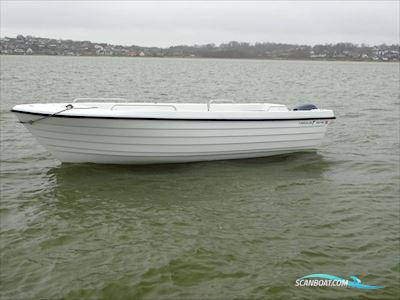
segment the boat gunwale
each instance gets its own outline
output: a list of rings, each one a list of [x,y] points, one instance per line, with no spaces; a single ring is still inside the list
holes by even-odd
[[[125,120],[164,120],[169,121],[167,120],[180,121],[252,121],[250,122],[259,121],[292,121],[315,120],[333,120],[337,118],[335,116],[329,117],[317,117],[295,118],[279,118],[257,119],[241,119],[211,118],[179,118],[157,117],[152,118],[148,117],[122,117],[100,116],[86,116],[72,115],[50,114],[33,112],[23,111],[13,109],[9,110],[14,113],[20,113],[24,114],[35,115],[44,117],[65,118],[75,118],[98,119]]]

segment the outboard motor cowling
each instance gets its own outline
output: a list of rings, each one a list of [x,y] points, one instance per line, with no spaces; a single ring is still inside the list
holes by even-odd
[[[293,109],[295,111],[304,111],[308,110],[319,109],[313,104],[303,104],[305,105],[301,105]]]

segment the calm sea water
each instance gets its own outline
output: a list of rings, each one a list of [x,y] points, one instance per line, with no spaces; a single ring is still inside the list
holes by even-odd
[[[1,231],[0,299],[7,299],[347,299],[398,299],[400,291],[399,186],[400,181],[399,142],[399,63],[379,63],[181,59],[1,56],[1,202],[0,211]],[[227,98],[248,102],[276,102],[294,106],[305,102],[336,111],[337,120],[330,128],[318,153],[304,153],[260,159],[152,166],[62,165],[41,147],[8,110],[19,103],[70,101],[74,97],[125,97],[138,101],[205,101],[211,98]],[[363,284],[386,286],[378,291],[333,287],[295,287],[295,279],[311,273],[326,273],[342,277],[366,275]]]

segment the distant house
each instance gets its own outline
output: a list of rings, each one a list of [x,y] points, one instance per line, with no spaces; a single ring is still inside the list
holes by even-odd
[[[25,53],[28,55],[32,55],[34,53],[32,49],[30,48],[28,48]]]
[[[145,55],[145,53],[143,51],[139,53],[140,58],[141,57],[144,57]]]
[[[104,50],[104,55],[108,56],[112,56],[114,53],[113,48],[111,46],[107,46]]]
[[[94,45],[95,50],[97,55],[105,55],[105,51],[103,47],[100,45]]]
[[[321,53],[323,54],[315,54],[309,56],[312,58],[326,58],[327,56],[327,54],[325,53]]]
[[[25,54],[25,51],[22,49],[18,48],[14,50],[14,53],[17,54]]]

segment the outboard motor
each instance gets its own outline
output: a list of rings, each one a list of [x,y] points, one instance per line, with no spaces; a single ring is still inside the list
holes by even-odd
[[[301,105],[293,109],[295,111],[304,111],[308,110],[319,109],[313,104],[303,104],[305,105]]]

